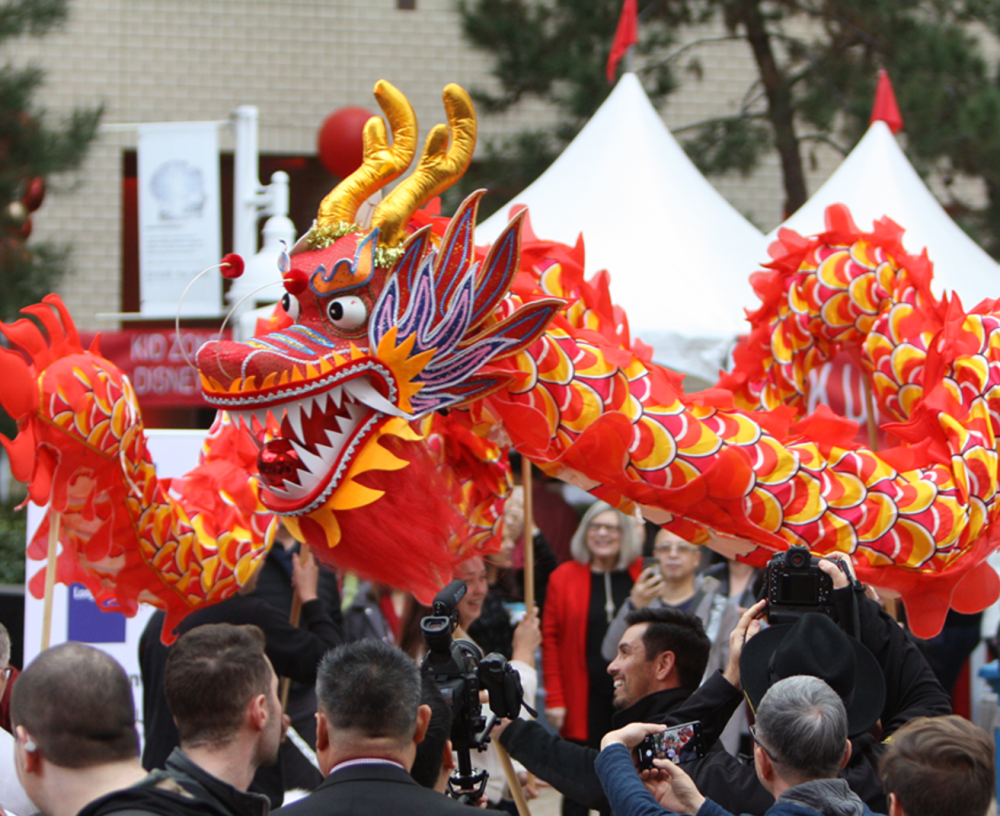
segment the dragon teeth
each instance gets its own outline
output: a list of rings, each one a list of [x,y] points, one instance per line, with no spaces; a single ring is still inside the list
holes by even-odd
[[[301,414],[302,406],[301,402],[288,403],[285,407],[285,411],[289,424],[296,436],[300,440],[304,438],[304,434]]]
[[[325,463],[323,457],[319,455],[311,453],[308,449],[292,440],[291,444],[305,467],[314,475],[321,474],[325,468]]]
[[[343,386],[353,398],[382,413],[392,416],[411,418],[408,415],[384,397],[374,388],[365,376],[349,381]]]
[[[343,400],[343,395],[344,391],[343,386],[337,386],[328,392],[327,392],[338,410],[341,408]]]
[[[269,410],[266,408],[252,411],[252,415],[257,422],[261,430],[266,430]]]
[[[313,396],[312,399],[314,404],[314,408],[320,412],[325,412],[327,409],[327,403],[329,392],[327,391],[321,391]]]
[[[355,402],[349,402],[346,407],[351,418],[352,427],[357,425],[365,416],[367,414],[366,405]]]

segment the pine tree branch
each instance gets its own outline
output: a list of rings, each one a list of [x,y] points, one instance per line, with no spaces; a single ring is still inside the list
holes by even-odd
[[[0,8],[0,41],[24,34],[35,36],[42,36],[65,21],[68,11],[66,0],[7,0]]]
[[[643,69],[645,71],[664,65],[668,65],[678,59],[685,53],[701,45],[735,41],[744,39],[739,35],[730,35],[722,37],[707,37],[698,39],[686,44],[662,59]]]
[[[833,148],[843,156],[847,156],[850,152],[850,149],[844,147],[833,140],[828,134],[820,133],[805,134],[798,137],[800,143],[808,141],[823,143]]]
[[[674,135],[716,125],[739,121],[768,120],[768,115],[764,112],[759,113],[746,113],[720,117],[715,117],[688,124],[671,129],[671,133]]]

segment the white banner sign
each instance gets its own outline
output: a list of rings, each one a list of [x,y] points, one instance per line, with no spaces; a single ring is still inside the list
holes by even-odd
[[[141,125],[138,130],[138,192],[141,311],[143,315],[174,318],[183,290],[199,272],[221,261],[221,222],[218,137],[216,123],[197,122]],[[217,274],[208,274],[196,282],[184,298],[181,310],[182,317],[215,317],[221,313],[221,277]]]

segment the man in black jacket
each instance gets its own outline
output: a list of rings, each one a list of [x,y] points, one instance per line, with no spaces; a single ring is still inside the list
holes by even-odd
[[[255,588],[255,582],[251,582],[239,593],[218,604],[197,610],[185,618],[174,631],[182,635],[198,626],[222,623],[257,626],[264,634],[266,656],[279,677],[288,677],[298,683],[315,684],[317,666],[325,653],[343,642],[342,626],[328,615],[318,597],[319,569],[314,558],[303,560],[295,555],[293,562],[295,590],[301,601],[301,628],[293,627],[284,614],[265,601],[251,594]],[[159,641],[164,613],[158,612],[153,615],[140,640],[139,653],[142,679],[145,744],[142,757],[143,765],[147,770],[164,767],[168,756],[179,743],[178,732],[164,692],[163,676],[170,650]],[[280,767],[262,769],[255,780],[254,789],[266,793],[274,806],[280,805],[284,793]]]
[[[366,639],[340,647],[323,658],[317,682],[318,711],[317,746],[320,765],[326,779],[311,795],[281,810],[288,816],[368,816],[372,814],[402,813],[411,816],[466,816],[473,811],[437,791],[419,786],[409,774],[418,743],[422,741],[431,717],[430,707],[421,704],[421,682],[417,665],[402,651],[379,640]]]
[[[247,792],[258,768],[275,765],[283,732],[281,703],[278,694],[278,678],[264,652],[265,638],[259,627],[217,624],[198,627],[186,633],[172,646],[163,679],[168,704],[178,726],[180,742],[165,762],[165,772],[186,791],[210,807],[217,816],[266,816],[270,807],[266,796]]]
[[[884,697],[876,724],[869,730],[851,730],[852,755],[841,775],[874,813],[886,813],[888,806],[877,766],[892,735],[910,720],[922,716],[934,717],[951,714],[951,701],[911,636],[865,594],[865,588],[852,575],[847,575],[830,559],[823,559],[818,566],[834,580],[833,606],[845,642],[857,640],[881,670],[884,681]],[[716,738],[744,699],[739,660],[753,650],[748,646],[736,649],[725,672],[710,677],[688,702],[686,714],[701,720],[707,744]],[[755,814],[764,812],[745,803],[760,787],[752,765],[742,764],[724,752],[713,752],[689,768],[700,789],[709,791],[728,810]],[[834,677],[848,662],[848,652],[855,651],[859,667],[861,651],[855,643],[832,651],[815,640],[785,649],[789,653],[798,652],[797,666],[788,669],[791,674],[812,673],[836,687],[846,701],[853,695],[870,698],[874,688],[858,674],[858,687]],[[758,701],[769,685],[789,675],[778,670],[770,655],[759,654],[745,665],[747,696]],[[744,618],[763,614],[764,601],[749,609]],[[812,661],[812,671],[802,665]],[[770,637],[772,648],[779,640]]]
[[[267,816],[269,809],[268,797],[247,791],[258,767],[275,764],[282,735],[282,714],[278,691],[278,679],[264,653],[264,634],[256,627],[221,624],[197,627],[178,639],[171,650],[164,677],[167,698],[180,731],[180,744],[165,761],[165,769],[157,769],[137,783],[111,793],[91,803],[77,816],[158,816],[166,813],[184,816]]]
[[[683,707],[703,676],[711,647],[702,622],[693,614],[669,607],[647,608],[630,612],[626,619],[627,628],[619,643],[617,656],[607,668],[614,682],[614,728],[620,728],[634,722],[686,722]],[[597,750],[561,739],[535,721],[518,720],[505,725],[499,738],[502,745],[531,772],[587,807],[610,814],[609,806],[595,770]]]

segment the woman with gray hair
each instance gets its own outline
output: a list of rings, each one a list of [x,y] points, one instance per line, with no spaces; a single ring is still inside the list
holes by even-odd
[[[543,669],[546,692],[546,715],[564,738],[595,747],[611,726],[613,687],[601,649],[603,638],[618,609],[628,596],[641,568],[641,546],[634,519],[599,500],[587,510],[571,542],[572,560],[560,565],[550,576],[542,624]],[[564,799],[563,814],[575,812],[574,803]]]

